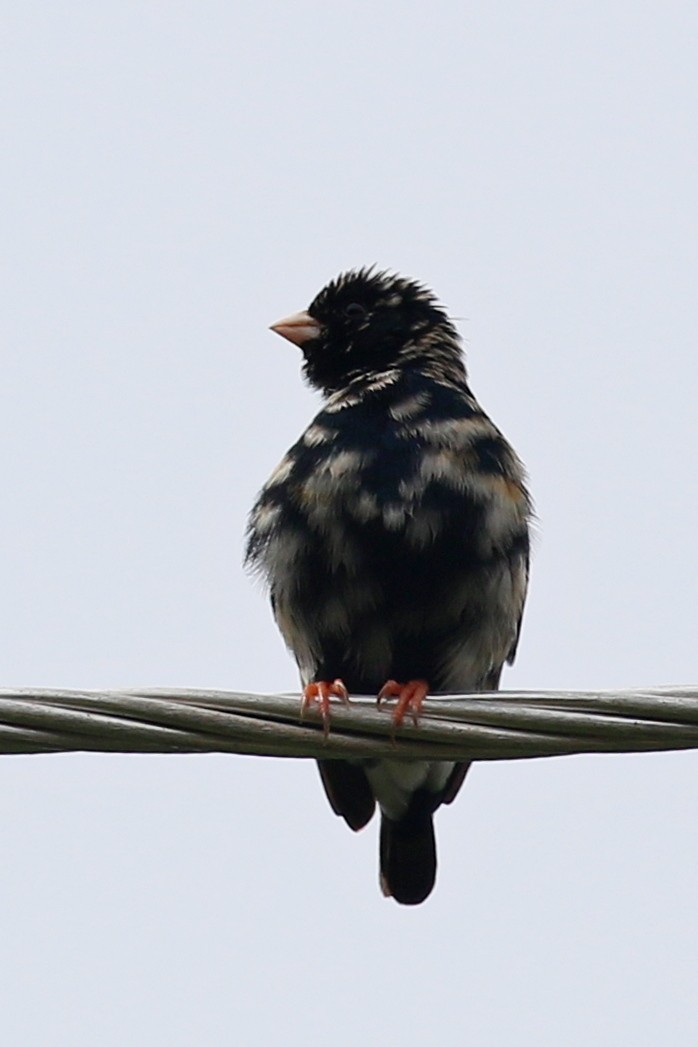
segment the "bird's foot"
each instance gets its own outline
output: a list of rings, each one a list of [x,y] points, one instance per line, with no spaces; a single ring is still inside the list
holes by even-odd
[[[340,678],[333,681],[317,681],[306,684],[301,697],[300,715],[302,720],[306,709],[316,704],[319,706],[323,724],[323,732],[326,738],[329,734],[330,720],[330,699],[335,696],[345,703],[349,703],[349,695],[346,687]]]
[[[420,679],[411,680],[403,684],[391,679],[386,682],[378,694],[377,704],[380,706],[383,701],[390,698],[397,698],[397,703],[392,715],[394,728],[400,727],[408,710],[412,717],[413,722],[417,727],[419,720],[419,716],[424,701],[429,691],[429,686],[426,680]]]

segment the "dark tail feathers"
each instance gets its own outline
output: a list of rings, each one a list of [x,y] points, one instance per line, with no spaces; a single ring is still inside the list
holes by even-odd
[[[380,883],[383,893],[406,905],[416,905],[425,900],[431,892],[435,883],[437,862],[435,837],[431,810],[416,810],[412,809],[406,818],[398,822],[390,820],[385,814],[381,814],[380,843]]]

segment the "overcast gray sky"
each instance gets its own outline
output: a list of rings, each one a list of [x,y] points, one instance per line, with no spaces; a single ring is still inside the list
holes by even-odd
[[[0,685],[95,687],[175,685],[292,691],[298,683],[263,596],[240,568],[244,520],[258,488],[318,405],[300,381],[298,352],[266,329],[278,317],[305,306],[326,281],[347,267],[375,262],[427,282],[461,321],[474,392],[527,462],[540,519],[519,659],[504,687],[603,687],[698,682],[696,517],[697,54],[698,14],[694,3],[320,3],[23,3],[5,4],[3,16],[2,310],[0,620]],[[461,1041],[474,1047],[696,1044],[698,753],[527,761],[476,766],[457,802],[437,817],[441,872],[433,898],[416,910],[400,908],[378,894],[376,825],[355,837],[331,814],[311,762],[225,757],[52,756],[0,758],[0,1028],[4,1044],[58,1047],[259,1043],[417,1044]]]

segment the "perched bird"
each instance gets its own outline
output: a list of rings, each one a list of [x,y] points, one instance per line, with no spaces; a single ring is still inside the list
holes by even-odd
[[[528,582],[530,504],[522,463],[470,392],[458,333],[432,293],[417,282],[371,268],[345,272],[326,286],[306,310],[273,324],[271,329],[301,347],[305,379],[323,394],[325,405],[269,478],[250,515],[246,562],[267,580],[277,625],[300,666],[305,704],[318,703],[327,726],[331,698],[345,699],[352,693],[398,698],[392,715],[397,726],[409,712],[415,719],[428,692],[496,691],[504,663],[514,659]],[[396,759],[319,760],[320,775],[332,809],[357,831],[372,817],[376,800],[381,810],[380,879],[383,892],[403,904],[420,904],[432,890],[437,872],[433,812],[456,796],[468,768],[468,763],[403,761]]]

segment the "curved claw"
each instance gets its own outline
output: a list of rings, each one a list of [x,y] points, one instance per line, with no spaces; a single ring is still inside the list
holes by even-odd
[[[347,689],[342,680],[338,678],[333,681],[316,681],[306,684],[301,697],[300,716],[302,721],[306,709],[316,704],[319,706],[323,724],[323,732],[326,738],[329,734],[330,722],[330,701],[333,696],[345,703],[349,703],[349,697]]]
[[[384,700],[391,698],[397,698],[397,703],[392,715],[394,727],[400,727],[408,710],[410,711],[414,725],[418,726],[420,713],[423,703],[429,692],[429,686],[426,680],[420,679],[411,680],[403,684],[391,679],[386,682],[378,694],[377,703],[379,707]]]

